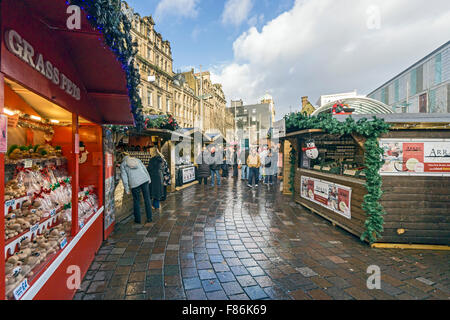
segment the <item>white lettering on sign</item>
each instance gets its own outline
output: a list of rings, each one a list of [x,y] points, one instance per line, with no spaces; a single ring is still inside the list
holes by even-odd
[[[63,90],[69,95],[78,100],[80,100],[80,88],[77,86],[54,66],[50,61],[45,61],[43,55],[35,52],[34,48],[14,30],[8,30],[5,34],[5,43],[8,50],[39,72],[45,77]]]

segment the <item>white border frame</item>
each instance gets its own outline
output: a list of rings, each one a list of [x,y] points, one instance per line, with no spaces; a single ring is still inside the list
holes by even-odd
[[[380,138],[379,140],[379,144],[380,146],[382,141],[391,142],[389,141],[396,142],[450,142],[450,139],[429,139],[407,138]],[[389,172],[385,173],[381,172],[381,168],[380,171],[380,175],[383,176],[420,176],[443,177],[448,177],[450,176],[450,172],[448,173],[432,173],[434,172],[426,173],[412,173],[408,172],[404,173],[398,172],[400,173]]]

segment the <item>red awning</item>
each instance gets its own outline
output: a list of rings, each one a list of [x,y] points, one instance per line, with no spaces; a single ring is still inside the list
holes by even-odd
[[[65,0],[44,1],[40,0],[23,0],[36,18],[45,23],[51,31],[57,33],[70,57],[88,93],[90,101],[101,115],[104,124],[134,125],[134,120],[131,111],[131,105],[128,94],[126,75],[114,52],[104,44],[103,35],[92,27],[86,16],[85,12],[81,9],[81,30],[69,30],[66,24],[70,14],[67,13],[67,5]]]

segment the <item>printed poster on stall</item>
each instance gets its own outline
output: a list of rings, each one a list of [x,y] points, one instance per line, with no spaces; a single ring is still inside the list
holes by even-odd
[[[385,162],[379,173],[386,175],[450,175],[450,140],[446,139],[425,139],[421,140],[417,139],[380,139],[380,146],[384,151],[383,159]]]
[[[348,187],[322,180],[304,176],[301,176],[301,197],[320,205],[345,217],[351,220],[351,195],[352,189]]]
[[[182,178],[183,184],[191,182],[195,180],[195,167],[192,167],[188,168],[182,169]]]

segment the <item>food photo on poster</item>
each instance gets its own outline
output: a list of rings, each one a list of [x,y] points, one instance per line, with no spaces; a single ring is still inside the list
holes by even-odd
[[[380,172],[382,174],[391,174],[406,175],[410,174],[431,175],[439,174],[440,175],[450,175],[450,141],[446,139],[400,139],[380,139],[380,146],[384,151],[383,157],[384,163]]]

